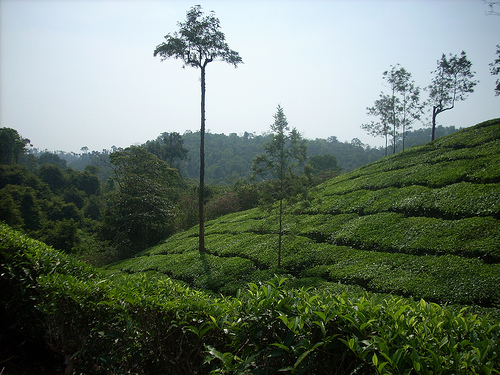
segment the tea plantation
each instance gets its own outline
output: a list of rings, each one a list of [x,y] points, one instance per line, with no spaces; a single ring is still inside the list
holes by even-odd
[[[0,224],[0,371],[5,374],[24,373],[33,353],[20,368],[29,348],[38,348],[41,356],[50,357],[65,374],[487,374],[500,374],[500,118],[468,128],[429,144],[407,150],[333,179],[311,191],[307,200],[287,206],[280,269],[277,265],[277,216],[274,210],[255,209],[226,216],[206,223],[206,254],[197,252],[197,227],[177,235],[135,257],[98,270]],[[31,373],[47,373],[36,362],[31,360]]]
[[[402,153],[390,156],[324,183],[310,192],[309,200],[288,206],[285,216],[281,269],[276,269],[277,261],[278,222],[277,211],[258,209],[232,214],[206,223],[206,254],[199,254],[197,250],[197,227],[176,235],[139,256],[111,266],[110,270],[130,273],[154,271],[188,283],[193,286],[227,294],[234,294],[248,282],[265,281],[277,273],[289,275],[295,286],[314,286],[336,291],[351,290],[407,296],[432,302],[499,308],[500,302],[500,118],[468,128],[423,146],[412,148]]]

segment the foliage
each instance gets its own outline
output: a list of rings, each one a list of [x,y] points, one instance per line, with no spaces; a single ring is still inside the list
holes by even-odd
[[[18,160],[21,154],[26,153],[27,147],[31,140],[21,137],[15,129],[8,128],[4,128],[0,128],[0,164],[6,164],[17,163]]]
[[[465,309],[458,311],[421,300],[357,293],[353,295],[288,288],[286,278],[275,278],[264,283],[251,283],[234,297],[218,297],[194,290],[182,284],[152,272],[114,275],[94,269],[1,225],[0,249],[1,289],[10,293],[2,293],[1,307],[10,324],[18,328],[18,335],[46,341],[66,362],[66,373],[165,373],[170,374],[203,373],[219,374],[277,372],[294,374],[309,373],[322,374],[331,373],[346,374],[354,372],[385,374],[441,374],[498,373],[500,328],[498,321],[470,313]],[[8,371],[15,358],[5,358],[3,364]],[[202,257],[207,254],[200,254],[194,250],[193,256]],[[37,340],[40,350],[44,346]]]
[[[496,46],[496,53],[497,57],[490,65],[491,71],[490,69],[491,75],[499,75],[500,73],[500,44]],[[500,79],[496,79],[496,86],[494,90],[496,96],[500,95]]]
[[[311,201],[299,202],[287,207],[282,225],[282,243],[281,272],[297,277],[315,280],[314,285],[325,287],[334,283],[361,287],[372,292],[411,296],[439,303],[475,304],[485,307],[498,307],[500,301],[497,289],[500,254],[499,191],[498,149],[500,138],[499,120],[493,120],[463,130],[424,146],[413,148],[337,177],[310,190]],[[256,208],[219,217],[206,224],[208,254],[225,259],[242,258],[252,262],[242,276],[221,273],[214,268],[213,292],[233,293],[245,281],[262,280],[261,275],[278,272],[275,263],[277,245],[274,239],[278,231],[279,207],[276,203],[270,211]],[[197,227],[187,231],[173,235],[163,243],[145,252],[130,262],[153,264],[169,263],[170,255],[194,251]],[[192,284],[190,271],[181,267],[175,277]],[[122,263],[117,263],[112,269],[122,271]],[[132,273],[136,271],[125,265],[123,271]],[[165,268],[150,266],[157,271]]]
[[[448,58],[443,54],[440,60],[437,61],[437,69],[433,71],[434,77],[431,83],[428,87],[430,104],[432,107],[432,140],[436,139],[434,131],[436,124],[436,117],[442,112],[453,109],[456,101],[461,101],[466,99],[469,93],[472,93],[477,82],[474,78],[475,72],[471,71],[472,64],[467,58],[466,54],[463,50],[459,56],[450,54]]]
[[[155,140],[146,142],[144,146],[149,152],[155,155],[162,160],[166,161],[169,166],[178,170],[180,169],[180,164],[188,158],[188,150],[183,145],[184,141],[179,133],[175,132],[170,133],[164,132]]]
[[[208,16],[203,16],[203,12],[201,6],[197,5],[192,7],[187,13],[186,22],[179,22],[179,31],[165,36],[166,41],[156,47],[154,55],[159,55],[162,59],[172,58],[181,59],[186,65],[197,68],[203,68],[209,63],[219,59],[235,66],[242,63],[242,59],[237,52],[230,49],[225,41],[225,36],[220,30],[220,22],[215,16],[213,11]]]
[[[253,162],[252,168],[256,176],[264,177],[269,176],[272,180],[268,184],[269,192],[262,197],[269,202],[279,201],[279,212],[278,249],[277,264],[279,269],[281,262],[282,227],[283,213],[283,200],[304,192],[305,185],[303,176],[305,172],[304,164],[307,158],[307,152],[306,143],[294,127],[287,135],[289,128],[287,120],[282,107],[278,105],[276,114],[274,116],[275,121],[271,126],[271,140],[264,145],[265,153],[256,157]],[[300,170],[304,167],[304,171]]]
[[[108,201],[108,210],[105,216],[102,230],[107,239],[111,240],[122,248],[124,252],[128,251],[134,253],[152,245],[171,234],[173,215],[168,194],[168,189],[176,184],[178,178],[177,171],[168,167],[166,163],[144,149],[139,147],[130,147],[122,151],[113,152],[110,156],[110,161],[114,165],[115,179],[119,187],[118,191],[114,192]]]
[[[75,253],[90,252],[84,245],[95,235],[97,223],[100,219],[103,208],[102,198],[100,194],[100,183],[97,177],[87,172],[78,172],[69,168],[63,169],[53,164],[43,163],[33,172],[17,164],[5,165],[0,166],[0,219],[12,226],[63,251]],[[102,244],[94,241],[95,246],[92,250],[97,251]]]
[[[420,118],[422,107],[420,103],[420,89],[411,78],[411,74],[398,64],[397,66],[391,66],[390,71],[385,71],[382,76],[386,81],[390,89],[390,94],[380,93],[380,99],[375,101],[374,107],[367,108],[368,114],[380,117],[380,122],[362,125],[363,129],[367,130],[369,134],[384,136],[386,141],[386,156],[387,154],[387,139],[389,135],[392,136],[393,153],[395,153],[398,138],[401,138],[403,152],[405,148],[405,142],[406,132],[411,129],[412,123]]]

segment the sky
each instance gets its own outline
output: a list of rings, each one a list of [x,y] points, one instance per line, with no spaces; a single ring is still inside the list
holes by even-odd
[[[372,106],[382,91],[388,92],[381,74],[397,63],[409,71],[418,87],[428,86],[441,55],[467,53],[479,83],[467,100],[456,103],[455,108],[438,116],[438,125],[465,127],[500,116],[500,97],[494,94],[495,81],[499,76],[491,76],[489,64],[495,60],[496,45],[500,43],[500,16],[485,15],[489,7],[481,0],[350,0],[267,0],[221,0],[217,1],[153,0],[0,0],[0,126],[14,128],[40,150],[78,152],[84,147],[96,151],[145,143],[165,132],[199,131],[200,126],[200,71],[173,59],[163,61],[152,56],[155,47],[164,41],[164,35],[178,31],[177,22],[185,20],[186,13],[193,5],[200,4],[205,12],[214,11],[230,48],[238,52],[245,63],[236,68],[223,62],[212,62],[207,67],[206,128],[209,133],[263,133],[269,131],[277,106],[281,105],[290,125],[308,139],[335,137],[342,142],[356,138],[372,146],[383,146],[384,139],[371,137],[359,127],[377,118],[367,115],[366,108]],[[416,122],[413,128],[419,128],[430,121]]]

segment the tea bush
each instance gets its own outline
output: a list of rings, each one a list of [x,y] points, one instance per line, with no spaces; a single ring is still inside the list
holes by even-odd
[[[422,255],[431,254],[454,254],[466,257],[479,257],[488,262],[500,262],[500,221],[489,217],[483,217],[467,218],[459,220],[446,220],[434,218],[414,217],[406,218],[400,214],[392,213],[380,213],[374,215],[364,216],[349,221],[337,232],[332,234],[331,240],[334,244],[351,246],[361,249]]]
[[[118,374],[202,374],[266,373],[313,374],[346,374],[354,372],[384,374],[441,374],[500,373],[500,327],[498,321],[426,302],[392,296],[378,296],[354,290],[354,294],[286,288],[286,279],[276,278],[265,283],[251,283],[234,297],[218,297],[192,289],[157,273],[113,274],[109,271],[102,272],[69,258],[39,242],[30,240],[1,224],[0,256],[2,289],[16,285],[18,297],[37,314],[38,330],[31,333],[40,336],[67,362],[67,373]],[[2,305],[14,314],[23,312],[3,298]],[[307,239],[297,239],[289,243],[289,255]],[[219,263],[205,253],[207,263],[214,267]],[[9,371],[9,358],[1,364]],[[467,272],[472,273],[473,260]],[[202,259],[201,255],[187,254]]]

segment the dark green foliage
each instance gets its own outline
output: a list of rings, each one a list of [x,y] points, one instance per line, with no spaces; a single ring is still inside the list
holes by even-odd
[[[119,188],[111,193],[108,199],[106,213],[102,229],[103,235],[121,248],[124,253],[132,254],[151,246],[171,234],[172,230],[173,211],[168,192],[170,188],[176,185],[178,181],[177,171],[169,167],[166,163],[144,149],[139,147],[129,147],[123,151],[115,152],[110,155],[111,162],[114,166],[115,180]]]
[[[64,169],[67,167],[67,161],[61,158],[58,154],[50,152],[45,152],[39,156],[38,159],[38,164],[43,165],[43,164],[47,164],[51,165]]]
[[[0,297],[0,305],[3,321],[10,326],[9,334],[31,341],[33,349],[43,351],[48,344],[66,365],[66,373],[139,374],[206,374],[265,373],[305,374],[348,374],[355,370],[359,373],[392,374],[412,373],[419,374],[446,374],[495,373],[499,371],[500,324],[492,319],[426,302],[391,296],[382,297],[350,289],[349,295],[337,288],[331,288],[336,292],[289,289],[293,282],[278,277],[265,283],[251,283],[235,297],[218,297],[193,290],[156,272],[114,275],[97,270],[60,253],[39,242],[29,239],[0,224]],[[212,268],[220,263],[214,258],[194,252],[179,255],[177,266],[186,267],[181,256],[199,258],[201,269],[205,262]],[[3,368],[9,373],[16,365],[16,356],[6,358],[0,353]],[[199,275],[203,270],[191,267]],[[244,265],[241,260],[231,266]],[[2,336],[3,341],[14,338]]]
[[[30,141],[30,140],[21,137],[16,130],[9,128],[0,128],[0,164],[6,164],[17,163],[19,158],[22,154],[26,152],[26,148]]]
[[[0,165],[0,219],[15,228],[23,231],[34,238],[41,240],[61,250],[74,253],[97,253],[107,245],[96,238],[98,223],[101,219],[104,205],[103,198],[100,194],[100,183],[98,178],[88,172],[80,172],[67,168],[63,169],[53,164],[43,164],[31,171],[24,167],[17,164]],[[87,246],[92,242],[92,247]]]
[[[176,132],[170,133],[165,132],[158,136],[156,140],[147,142],[144,146],[149,152],[155,155],[160,159],[166,161],[169,166],[179,170],[181,165],[188,157],[188,150],[183,145],[184,141],[179,133]]]

